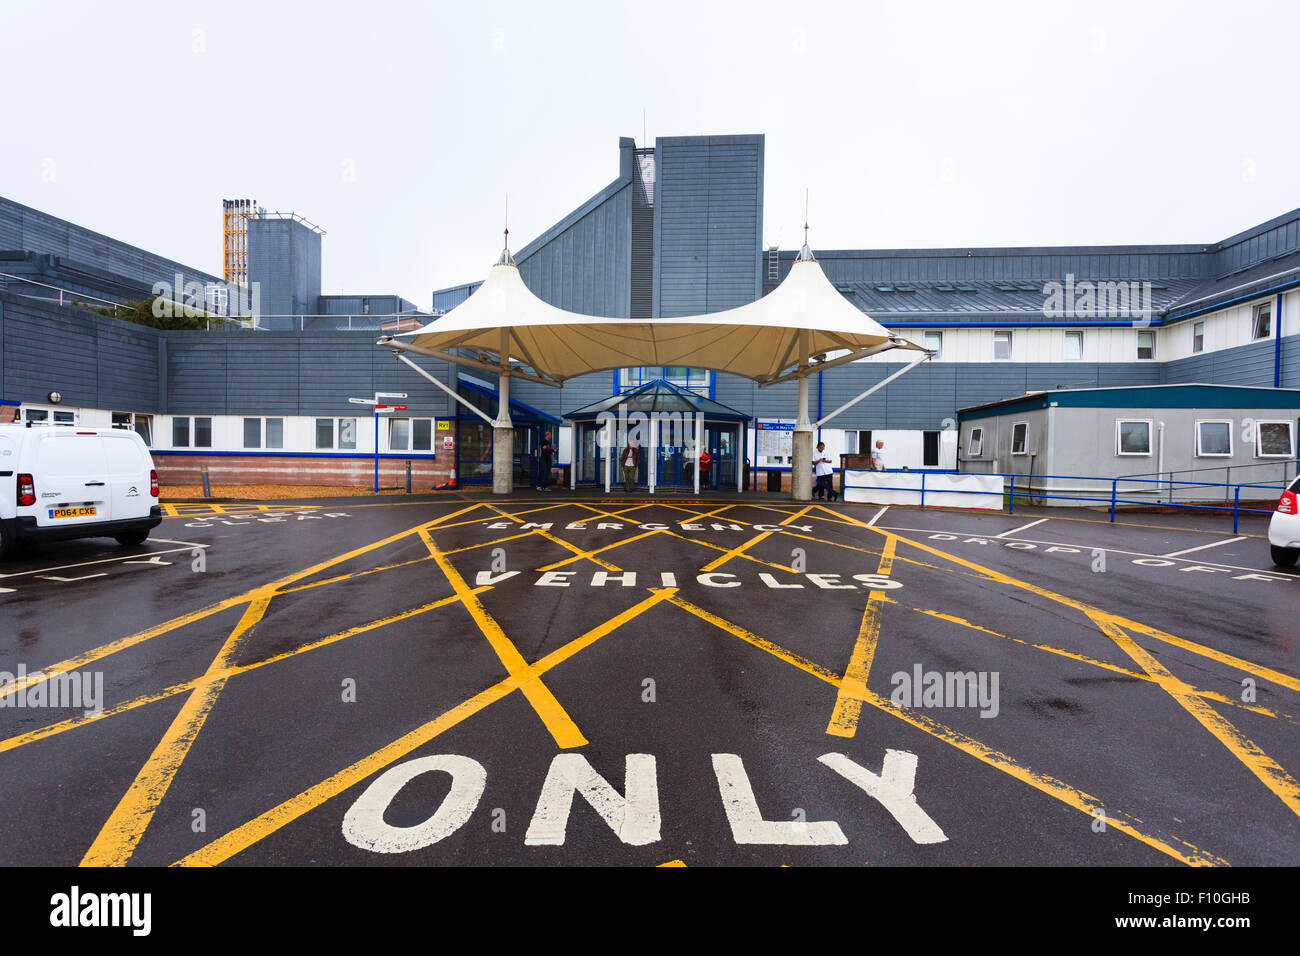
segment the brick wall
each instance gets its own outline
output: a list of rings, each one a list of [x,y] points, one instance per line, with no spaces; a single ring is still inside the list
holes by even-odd
[[[164,497],[168,485],[196,485],[201,483],[201,467],[207,465],[210,483],[216,485],[245,484],[297,484],[354,487],[372,487],[374,479],[374,457],[311,457],[252,455],[170,455],[156,451],[153,455]],[[411,458],[412,489],[423,491],[448,480],[454,469],[454,455],[449,454],[434,459]],[[406,458],[381,457],[379,464],[379,484],[381,488],[405,487]]]

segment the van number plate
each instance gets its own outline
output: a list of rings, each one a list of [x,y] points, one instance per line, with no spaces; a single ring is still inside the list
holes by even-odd
[[[71,518],[89,516],[94,516],[98,513],[96,507],[90,506],[88,507],[64,508],[55,508],[49,510],[50,519]]]

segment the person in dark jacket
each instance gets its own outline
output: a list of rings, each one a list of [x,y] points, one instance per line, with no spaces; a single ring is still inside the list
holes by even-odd
[[[551,480],[552,460],[554,451],[551,432],[546,432],[538,453],[538,490],[547,490]]]

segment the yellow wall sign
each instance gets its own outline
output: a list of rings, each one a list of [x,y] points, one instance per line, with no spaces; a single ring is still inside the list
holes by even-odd
[[[438,420],[436,424],[436,431],[451,431],[451,421],[447,420]]]

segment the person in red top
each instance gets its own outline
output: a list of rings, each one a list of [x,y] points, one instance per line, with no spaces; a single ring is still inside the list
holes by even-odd
[[[699,472],[700,486],[706,488],[709,484],[711,457],[708,451],[704,448],[699,457]]]

